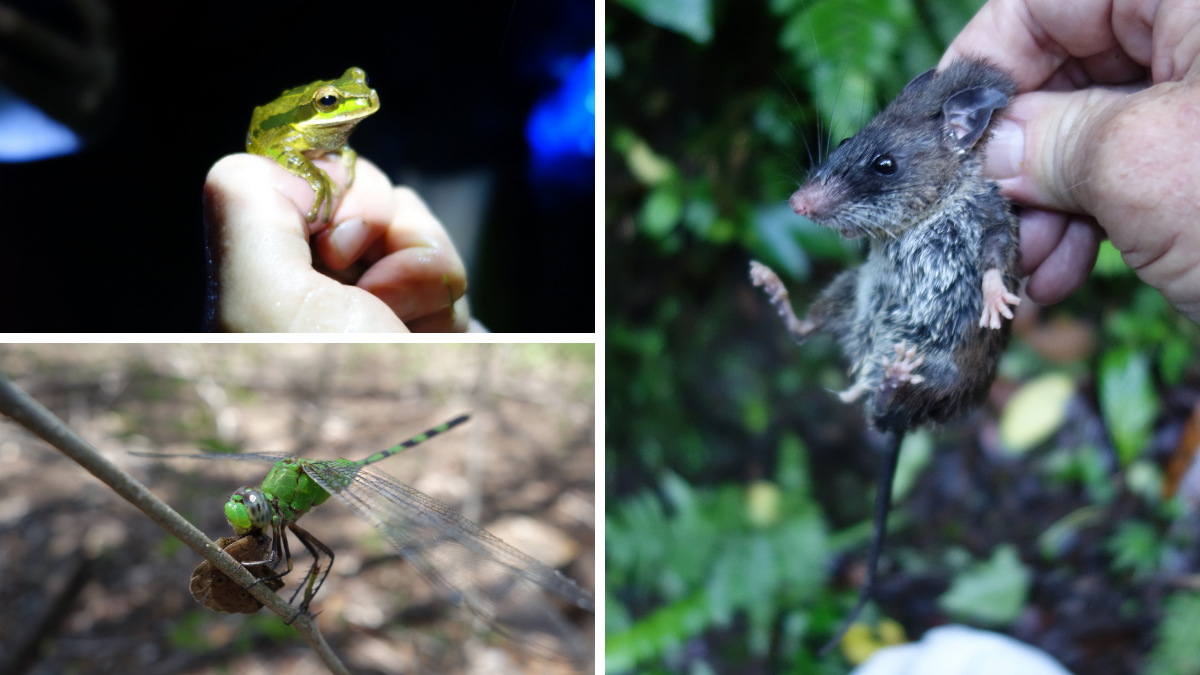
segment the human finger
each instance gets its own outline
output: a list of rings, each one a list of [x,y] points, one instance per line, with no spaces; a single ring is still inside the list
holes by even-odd
[[[333,270],[344,270],[357,260],[377,240],[383,236],[394,217],[394,202],[391,182],[373,163],[360,156],[356,163],[356,174],[353,188],[345,192],[337,209],[335,226],[314,228],[313,247],[322,262]],[[331,165],[342,166],[335,162],[327,162]]]
[[[466,277],[465,268],[446,231],[414,191],[398,186],[394,191],[394,216],[381,241],[383,257],[373,263],[358,281],[358,286],[381,299],[406,323],[445,310],[454,309],[455,303],[466,293]]]
[[[222,158],[210,171],[204,188],[209,257],[211,327],[222,330],[284,332],[367,331],[371,332],[406,331],[403,324],[382,301],[359,288],[343,285],[313,270],[305,217],[312,203],[312,189],[267,158],[242,154]]]
[[[1111,50],[1119,45],[1110,21],[1112,0],[1080,0],[1076,2],[1062,2],[1058,0],[989,0],[954,39],[939,63],[940,69],[956,58],[969,55],[983,57],[1015,77],[1019,91],[1030,91],[1038,88],[1072,57],[1086,57]]]
[[[1095,264],[1102,233],[1091,218],[1080,216],[1070,216],[1061,230],[1061,235],[1039,264],[1031,272],[1025,291],[1035,302],[1045,305],[1054,304],[1066,298],[1083,284]],[[1026,222],[1023,217],[1021,239],[1024,252]]]

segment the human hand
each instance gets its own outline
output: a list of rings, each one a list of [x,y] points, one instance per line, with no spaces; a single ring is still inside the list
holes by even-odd
[[[469,316],[465,295],[465,268],[443,227],[411,189],[395,187],[374,164],[359,156],[353,189],[345,190],[346,169],[335,161],[314,160],[338,184],[340,196],[332,227],[324,222],[305,223],[315,193],[304,180],[297,178],[268,158],[240,153],[222,158],[210,171],[205,186],[205,214],[209,253],[209,290],[207,322],[212,329],[235,331],[296,332],[434,332],[467,330]],[[367,267],[342,283],[314,269],[314,264],[345,274],[352,265]]]
[[[966,53],[984,57],[1014,75],[1020,92],[997,125],[986,148],[985,173],[994,178],[1004,194],[1023,206],[1020,233],[1023,271],[1030,275],[1026,293],[1038,303],[1049,304],[1063,299],[1081,285],[1094,264],[1100,240],[1107,235],[1136,273],[1194,321],[1200,321],[1200,172],[1194,149],[1200,146],[1200,6],[1185,0],[989,0],[951,44],[938,67]]]

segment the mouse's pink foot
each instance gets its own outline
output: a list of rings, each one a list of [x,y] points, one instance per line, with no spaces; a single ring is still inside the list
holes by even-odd
[[[982,287],[984,299],[984,305],[979,326],[994,329],[1001,329],[1001,316],[1008,319],[1012,319],[1014,315],[1009,305],[1017,306],[1020,302],[1020,298],[1009,291],[1005,285],[1000,270],[994,268],[986,271],[983,277]]]
[[[864,394],[871,390],[871,387],[864,382],[860,380],[846,390],[841,392],[837,392],[839,399],[848,404],[854,402]]]
[[[914,374],[915,369],[924,363],[924,355],[917,355],[916,346],[908,347],[902,342],[894,346],[896,356],[895,360],[884,359],[884,386],[896,387],[903,383],[919,384],[925,380],[923,376]]]
[[[765,290],[771,303],[784,323],[786,328],[796,341],[802,343],[808,335],[816,329],[816,323],[808,318],[801,320],[795,315],[790,303],[788,293],[782,281],[774,271],[757,261],[750,261],[750,278],[753,285],[761,287]]]

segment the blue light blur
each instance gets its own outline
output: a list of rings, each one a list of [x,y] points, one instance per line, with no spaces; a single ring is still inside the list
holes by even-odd
[[[534,182],[543,183],[568,184],[589,190],[594,190],[595,124],[595,54],[594,50],[573,66],[557,90],[537,101],[526,123],[526,136],[532,154],[531,177]]]
[[[47,116],[40,110],[3,87],[0,87],[0,163],[16,163],[34,161],[78,152],[82,145],[79,137],[66,126]]]

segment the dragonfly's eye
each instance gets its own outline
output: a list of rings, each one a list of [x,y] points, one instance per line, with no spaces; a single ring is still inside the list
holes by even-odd
[[[256,489],[249,488],[249,489],[244,488],[244,502],[247,514],[253,526],[261,529],[267,527],[270,523],[272,519],[272,509],[270,504],[262,492]]]

